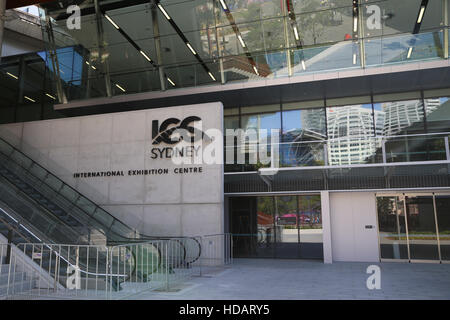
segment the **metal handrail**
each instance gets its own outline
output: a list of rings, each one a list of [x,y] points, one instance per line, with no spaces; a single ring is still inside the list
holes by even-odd
[[[129,238],[119,234],[111,229],[114,223],[118,222],[132,233],[136,234],[137,231],[127,226],[104,210],[99,206],[74,189],[49,171],[41,166],[36,162],[24,154],[19,150],[7,142],[0,138],[1,141],[6,143],[13,149],[11,155],[6,155],[2,152],[0,152],[16,165],[24,169],[24,170],[44,184],[59,196],[66,200],[72,205],[88,215],[89,219],[96,221],[100,225],[104,224],[94,217],[94,215],[87,212],[80,207],[74,202],[66,197],[64,194],[53,189],[46,181],[39,178],[27,167],[15,161],[10,157],[14,152],[18,152],[19,154],[24,156],[31,161],[32,165],[36,165],[47,173],[61,182],[63,186],[67,186],[77,194],[91,202],[95,207],[94,213],[98,210],[109,215],[113,221],[110,227],[104,230],[89,226],[80,221],[68,211],[71,216],[82,224],[86,229],[93,229],[104,235],[109,243],[108,238],[108,234],[112,234],[121,239],[122,240],[113,240],[111,243],[145,242],[147,240],[153,240],[173,238],[174,237],[159,237],[143,235],[139,234],[139,238]],[[199,247],[199,256],[201,253],[201,244],[197,241],[189,237],[177,237],[180,238],[188,238],[194,240]],[[180,243],[186,253],[186,251],[184,244],[180,242]],[[199,257],[198,257],[192,261],[196,261]]]
[[[60,224],[72,231],[80,237],[84,235],[83,234],[74,229],[74,228],[66,223],[61,219],[46,208],[39,204],[38,204],[36,200],[30,197],[19,188],[6,177],[2,175],[5,180],[16,189],[16,193],[20,193],[20,195],[24,196],[29,199],[40,207],[41,207],[57,220],[58,221],[48,221],[51,223],[56,224]],[[79,221],[85,228],[89,230],[89,226],[87,226],[81,222]],[[54,205],[58,207],[60,206]]]

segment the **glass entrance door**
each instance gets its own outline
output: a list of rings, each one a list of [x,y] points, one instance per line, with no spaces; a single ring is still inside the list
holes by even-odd
[[[323,259],[322,221],[320,195],[284,195],[282,196],[240,197],[230,198],[230,222],[235,257],[255,257]]]
[[[408,226],[408,235],[410,255],[410,260],[429,260],[440,261],[439,254],[434,207],[432,195],[407,195],[404,200],[406,208],[406,214]]]
[[[436,262],[449,260],[450,238],[450,195],[446,194],[422,193],[414,194],[377,194],[377,206],[379,233],[380,259],[385,260],[426,261],[432,261]]]
[[[450,262],[450,194],[441,194],[437,193],[435,196],[435,201],[436,211],[438,230],[438,239],[441,257],[442,262]]]

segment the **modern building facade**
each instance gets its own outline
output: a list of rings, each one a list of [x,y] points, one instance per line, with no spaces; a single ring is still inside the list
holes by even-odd
[[[81,0],[77,1],[51,1],[40,4],[38,21],[46,48],[35,52],[2,56],[0,68],[0,136],[122,221],[141,232],[158,235],[186,235],[231,232],[234,257],[256,257],[317,259],[329,263],[335,261],[392,261],[448,263],[450,259],[450,119],[449,0],[443,0],[201,0],[121,1]],[[149,162],[153,121],[194,116],[204,119],[205,128],[260,130],[244,149],[245,163],[226,162],[221,169],[206,170],[198,180],[167,178],[170,183],[162,187],[156,175],[146,174],[142,181],[127,176],[127,181],[73,177],[77,174],[122,170],[121,164],[130,170],[163,170],[169,166],[162,160]],[[280,140],[267,143],[269,151],[276,144],[279,148],[279,161],[251,163],[264,136],[270,140],[272,129],[279,130]],[[183,185],[178,197],[170,198],[176,185]],[[225,148],[237,148],[225,139]],[[96,147],[85,147],[92,139]],[[211,180],[211,190],[204,184]],[[165,149],[172,146],[163,140]]]

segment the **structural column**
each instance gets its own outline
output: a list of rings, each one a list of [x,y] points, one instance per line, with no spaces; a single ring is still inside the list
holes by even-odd
[[[94,0],[96,20],[97,32],[97,37],[100,63],[103,65],[104,78],[105,84],[106,94],[108,97],[112,97],[111,81],[110,76],[109,65],[107,55],[107,50],[105,47],[102,19],[103,15],[101,11],[100,5],[98,0]]]
[[[329,191],[321,191],[321,210],[322,218],[323,240],[323,247],[324,263],[328,264],[332,263],[332,254],[331,231],[331,221],[330,212]]]
[[[450,0],[443,0],[442,11],[443,11],[444,29],[443,44],[444,42],[444,50],[443,54],[445,59],[448,59],[449,57],[449,40],[448,42],[449,37],[448,22],[449,24],[448,13],[448,1]]]
[[[151,10],[152,24],[154,37],[155,49],[157,58],[158,70],[160,81],[161,91],[165,91],[166,89],[166,84],[165,73],[163,65],[162,57],[161,52],[161,44],[159,26],[157,10],[157,5],[155,1],[153,0],[151,4]]]
[[[5,14],[6,4],[6,0],[0,0],[0,62],[1,60],[2,53],[2,49],[4,30]]]

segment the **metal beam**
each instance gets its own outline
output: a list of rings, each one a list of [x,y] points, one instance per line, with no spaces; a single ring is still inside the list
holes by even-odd
[[[159,25],[157,10],[157,5],[155,0],[152,0],[150,5],[151,7],[151,11],[152,23],[154,38],[155,47],[157,58],[157,62],[159,73],[160,83],[161,89],[162,91],[166,90],[166,80],[165,76],[164,67],[161,65],[163,64],[161,52],[161,45]]]
[[[2,49],[4,30],[5,14],[6,4],[6,0],[0,0],[0,62],[1,60],[2,53]]]
[[[49,47],[48,53],[49,53],[53,69],[53,73],[55,78],[57,92],[58,98],[58,102],[61,104],[67,104],[68,102],[67,98],[63,89],[60,75],[60,71],[56,48],[52,23],[49,16],[45,10],[45,20],[44,22],[47,35],[48,35]]]
[[[99,2],[99,0],[94,0],[95,10],[97,36],[99,55],[100,62],[102,63],[107,97],[111,97],[112,95],[111,83],[109,65],[107,59],[109,58],[102,58],[108,56],[103,54],[106,50],[105,48],[103,34],[103,25],[102,19],[103,17]]]

